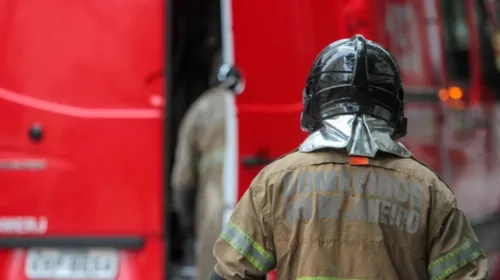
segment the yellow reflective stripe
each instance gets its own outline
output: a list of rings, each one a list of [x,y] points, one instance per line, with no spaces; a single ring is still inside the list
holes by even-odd
[[[254,266],[260,271],[264,273],[268,272],[274,268],[276,263],[273,256],[269,253],[260,245],[256,242],[246,233],[233,224],[232,223],[228,223],[221,233],[221,238],[228,242],[231,246],[235,250],[242,255]]]
[[[207,153],[204,155],[202,157],[199,161],[198,166],[198,170],[202,170],[207,167],[223,163],[225,150],[224,148],[219,148],[221,149],[216,149]]]
[[[465,241],[459,246],[448,253],[440,257],[431,263],[428,267],[429,278],[432,280],[442,280],[456,272],[463,267],[472,262],[483,255],[483,252],[477,239],[472,238]]]
[[[346,278],[330,277],[318,276],[316,277],[301,277],[296,279],[299,280],[358,280],[356,279],[350,278]]]

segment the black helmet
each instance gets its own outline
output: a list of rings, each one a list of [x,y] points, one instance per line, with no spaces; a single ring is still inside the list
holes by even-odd
[[[238,94],[242,92],[244,88],[244,80],[239,70],[234,66],[227,64],[223,64],[219,69],[217,75],[217,81],[235,93]]]
[[[339,40],[334,42],[323,49],[314,62],[303,93],[303,100],[304,106],[301,123],[302,128],[310,132],[320,128],[321,124],[320,120],[343,114],[367,114],[387,121],[395,130],[393,139],[404,137],[406,133],[407,120],[404,116],[404,105],[405,101],[402,82],[397,64],[391,54],[380,45],[366,39],[361,35],[356,35],[352,38]]]

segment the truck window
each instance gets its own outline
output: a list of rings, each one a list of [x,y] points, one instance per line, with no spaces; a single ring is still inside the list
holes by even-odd
[[[445,53],[447,60],[447,71],[452,82],[459,83],[466,83],[470,81],[469,58],[469,33],[467,27],[467,20],[464,0],[443,0],[441,3],[441,9],[443,21],[443,28],[445,40]]]
[[[475,1],[476,8],[478,34],[480,42],[480,49],[482,68],[482,74],[485,81],[489,88],[492,89],[496,96],[500,98],[500,26],[498,20],[499,13],[497,12],[498,8],[485,1]]]

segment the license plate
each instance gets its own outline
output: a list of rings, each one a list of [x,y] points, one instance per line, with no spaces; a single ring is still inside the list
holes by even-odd
[[[117,277],[119,260],[117,250],[109,249],[52,249],[36,248],[28,250],[25,265],[25,274],[28,279],[86,279],[113,280]]]

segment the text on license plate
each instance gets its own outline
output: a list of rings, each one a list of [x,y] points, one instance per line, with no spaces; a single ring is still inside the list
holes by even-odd
[[[28,250],[25,265],[25,274],[28,279],[100,279],[113,280],[117,277],[119,260],[118,253],[115,249],[53,249],[35,248]]]

